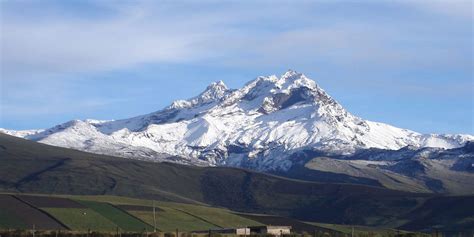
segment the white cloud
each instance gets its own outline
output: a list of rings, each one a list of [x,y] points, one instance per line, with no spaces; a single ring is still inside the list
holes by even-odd
[[[47,114],[52,110],[59,114],[82,110],[103,108],[118,101],[97,94],[89,95],[90,101],[81,101],[83,91],[75,93],[74,79],[87,78],[79,83],[88,84],[100,76],[86,77],[91,73],[129,69],[142,64],[174,63],[179,64],[202,64],[230,68],[259,69],[288,67],[313,73],[322,65],[343,70],[351,67],[375,70],[386,67],[394,71],[425,67],[436,69],[447,68],[452,71],[472,71],[472,1],[453,0],[347,1],[241,1],[189,1],[178,3],[174,1],[79,1],[75,4],[89,3],[86,9],[68,5],[70,1],[58,1],[51,4],[47,1],[1,1],[0,67],[0,113],[8,110],[9,117],[39,114]],[[382,81],[354,81],[353,84],[376,84]],[[423,86],[403,90],[425,93]],[[393,85],[385,85],[390,91]],[[352,78],[342,81],[347,84]],[[65,4],[60,8],[54,4]],[[17,8],[7,6],[12,3]]]
[[[44,14],[42,19],[36,19],[16,13],[7,12],[2,21],[1,51],[2,75],[7,79],[13,74],[20,73],[24,76],[36,72],[83,72],[112,70],[130,67],[143,63],[178,62],[178,63],[211,60],[225,64],[260,65],[258,64],[287,63],[291,60],[302,60],[298,57],[316,57],[337,63],[342,63],[358,61],[362,63],[377,63],[384,62],[396,65],[408,59],[419,58],[437,51],[432,49],[421,52],[411,52],[402,46],[397,45],[395,39],[417,37],[417,32],[407,25],[391,31],[386,29],[394,25],[353,18],[335,20],[317,11],[318,6],[330,5],[330,2],[323,1],[312,4],[303,1],[299,5],[281,1],[275,4],[260,3],[239,5],[231,2],[227,5],[214,3],[199,4],[194,2],[189,6],[182,4],[155,4],[147,1],[124,4],[115,4],[106,1],[98,3],[113,13],[109,16],[96,18],[73,17],[62,14],[50,15]],[[401,1],[409,6],[435,12],[463,15],[467,12],[464,1],[456,1],[452,4],[448,4],[444,1]],[[314,14],[309,10],[313,4],[317,6]],[[438,56],[440,63],[451,62],[451,59],[443,61]],[[425,37],[437,37],[429,34]]]
[[[68,20],[55,22],[27,23],[20,23],[4,24],[2,38],[2,62],[4,69],[8,72],[9,70],[18,71],[26,68],[40,71],[65,72],[100,70],[110,70],[146,62],[181,62],[201,58],[203,53],[196,45],[204,36],[198,31],[179,32],[167,26],[165,22],[145,23],[127,17],[110,20],[105,20],[97,22],[85,20],[75,21]]]

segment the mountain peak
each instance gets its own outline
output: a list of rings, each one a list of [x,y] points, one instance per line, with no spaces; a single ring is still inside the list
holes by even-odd
[[[218,80],[220,81],[213,82],[207,86],[206,91],[211,90],[228,90],[228,88],[222,80]]]
[[[190,108],[195,106],[197,105],[206,104],[220,100],[222,98],[230,91],[227,86],[226,86],[222,80],[219,81],[215,82],[214,82],[207,86],[205,90],[202,93],[195,97],[188,100],[180,100],[174,101],[170,107],[168,108],[177,109],[186,108]]]
[[[304,87],[311,88],[309,89],[316,90],[321,90],[316,83],[316,82],[310,79],[303,74],[293,70],[288,70],[288,71],[284,73],[276,83],[279,88],[290,90],[295,88]]]
[[[214,82],[209,85],[206,89],[206,90],[201,93],[197,98],[201,100],[200,102],[209,102],[218,99],[222,98],[229,90],[222,80],[216,82]]]
[[[292,77],[296,76],[300,76],[303,75],[303,74],[291,69],[289,69],[281,76],[284,78]]]

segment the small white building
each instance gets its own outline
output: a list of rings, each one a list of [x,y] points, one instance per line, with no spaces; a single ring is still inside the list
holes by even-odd
[[[244,228],[238,228],[234,230],[236,230],[236,234],[239,235],[246,235],[244,236],[250,235],[251,231],[250,232],[250,228],[246,228],[248,227]]]
[[[224,229],[213,229],[207,230],[193,231],[193,233],[199,233],[201,234],[208,233],[212,235],[213,233],[218,234],[230,234],[244,236],[248,236],[252,234],[266,234],[276,236],[288,235],[291,234],[291,226],[253,226],[249,227],[228,228]]]
[[[286,235],[291,233],[291,226],[251,226],[253,227],[249,227],[251,233],[260,234],[268,234],[276,236]]]

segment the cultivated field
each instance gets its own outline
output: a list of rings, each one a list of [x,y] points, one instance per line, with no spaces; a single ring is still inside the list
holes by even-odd
[[[109,236],[121,233],[124,237],[133,233],[140,233],[139,236],[153,233],[155,220],[158,233],[154,237],[175,235],[177,228],[181,236],[192,236],[188,233],[194,230],[215,230],[223,228],[240,227],[262,225],[291,225],[293,233],[321,236],[348,236],[351,230],[350,226],[315,223],[307,223],[290,218],[274,216],[243,213],[236,213],[226,209],[200,205],[148,200],[114,196],[82,196],[64,195],[60,196],[0,194],[0,232],[8,233],[4,236],[31,236],[31,229],[44,231],[37,232],[37,236],[56,236],[56,232],[60,230],[59,236],[65,235],[70,236],[96,233],[92,236]],[[394,236],[398,233],[409,234],[401,231],[364,227],[355,227],[356,236]],[[11,229],[26,230],[22,232],[11,232]],[[155,218],[153,214],[153,206],[155,206]],[[161,235],[164,233],[170,233],[170,235]],[[213,236],[221,236],[217,234]]]
[[[225,227],[236,227],[263,224],[252,220],[244,218],[225,209],[194,205],[136,199],[108,196],[60,196],[0,194],[0,228],[7,229],[22,229],[53,230],[64,229],[82,231],[90,231],[115,232],[119,230],[123,232],[151,232],[154,228],[153,202],[155,205],[156,227],[158,231],[167,232],[184,231],[218,229]]]
[[[226,209],[204,206],[169,202],[155,201],[156,219],[157,221],[156,226],[158,230],[165,231],[174,231],[178,228],[183,231],[217,229],[225,227],[239,227],[255,225],[261,225],[261,223],[245,218],[239,216]],[[153,217],[153,201],[130,198],[99,196],[80,196],[75,198],[79,198],[83,200],[98,201],[107,201],[118,207],[139,218],[153,227],[154,222]]]
[[[98,213],[88,208],[45,208],[43,209],[61,222],[69,228],[67,229],[76,230],[87,230],[89,229],[99,231],[111,231],[115,230],[116,226],[112,221],[107,219]]]
[[[149,231],[154,230],[152,226],[147,224],[143,221],[132,215],[125,210],[119,208],[108,203],[97,202],[89,201],[77,201],[98,213],[102,216],[111,221],[117,226],[121,229],[135,232],[139,232],[145,230]]]
[[[18,197],[11,195],[0,195],[0,212],[2,216],[0,223],[0,227],[5,228],[27,228],[40,227],[44,229],[51,229],[55,230],[60,229],[66,229],[66,227],[55,219],[53,218],[47,213],[36,207],[30,205],[22,201]]]

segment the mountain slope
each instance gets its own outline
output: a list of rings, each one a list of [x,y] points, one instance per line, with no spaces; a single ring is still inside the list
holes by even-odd
[[[472,135],[426,135],[380,123],[364,120],[349,113],[314,82],[302,74],[289,70],[279,78],[275,76],[259,77],[237,90],[229,90],[222,81],[211,84],[202,94],[188,100],[179,100],[162,110],[149,114],[127,119],[113,121],[75,120],[45,130],[31,131],[16,131],[0,130],[5,133],[48,144],[104,154],[158,161],[166,160],[170,156],[174,157],[173,162],[202,165],[222,165],[253,168],[259,170],[289,170],[294,162],[287,157],[299,151],[310,149],[322,151],[329,154],[352,154],[361,149],[374,148],[396,150],[406,146],[453,148],[460,147],[466,142],[474,139]]]
[[[159,163],[117,158],[46,145],[6,135],[0,133],[0,192],[17,192],[55,194],[101,195],[117,195],[198,204],[207,204],[229,208],[236,211],[263,213],[285,216],[307,221],[320,222],[362,224],[366,225],[396,227],[403,225],[410,229],[428,229],[435,224],[440,228],[453,229],[472,229],[474,225],[471,217],[474,212],[474,206],[468,205],[474,201],[473,196],[449,196],[404,192],[361,185],[339,184],[327,184],[289,179],[236,168],[187,166],[169,163]],[[428,219],[424,222],[425,212],[437,216],[449,215],[449,219]],[[452,211],[437,207],[436,203],[450,203]]]
[[[377,186],[406,191],[466,194],[474,194],[474,142],[468,142],[464,147],[451,149],[429,148],[416,149],[407,147],[397,150],[370,149],[360,151],[352,155],[340,156],[327,156],[323,154],[314,153],[310,151],[302,152],[290,158],[294,160],[295,165],[288,171],[276,173],[287,177],[324,182],[355,183]]]

